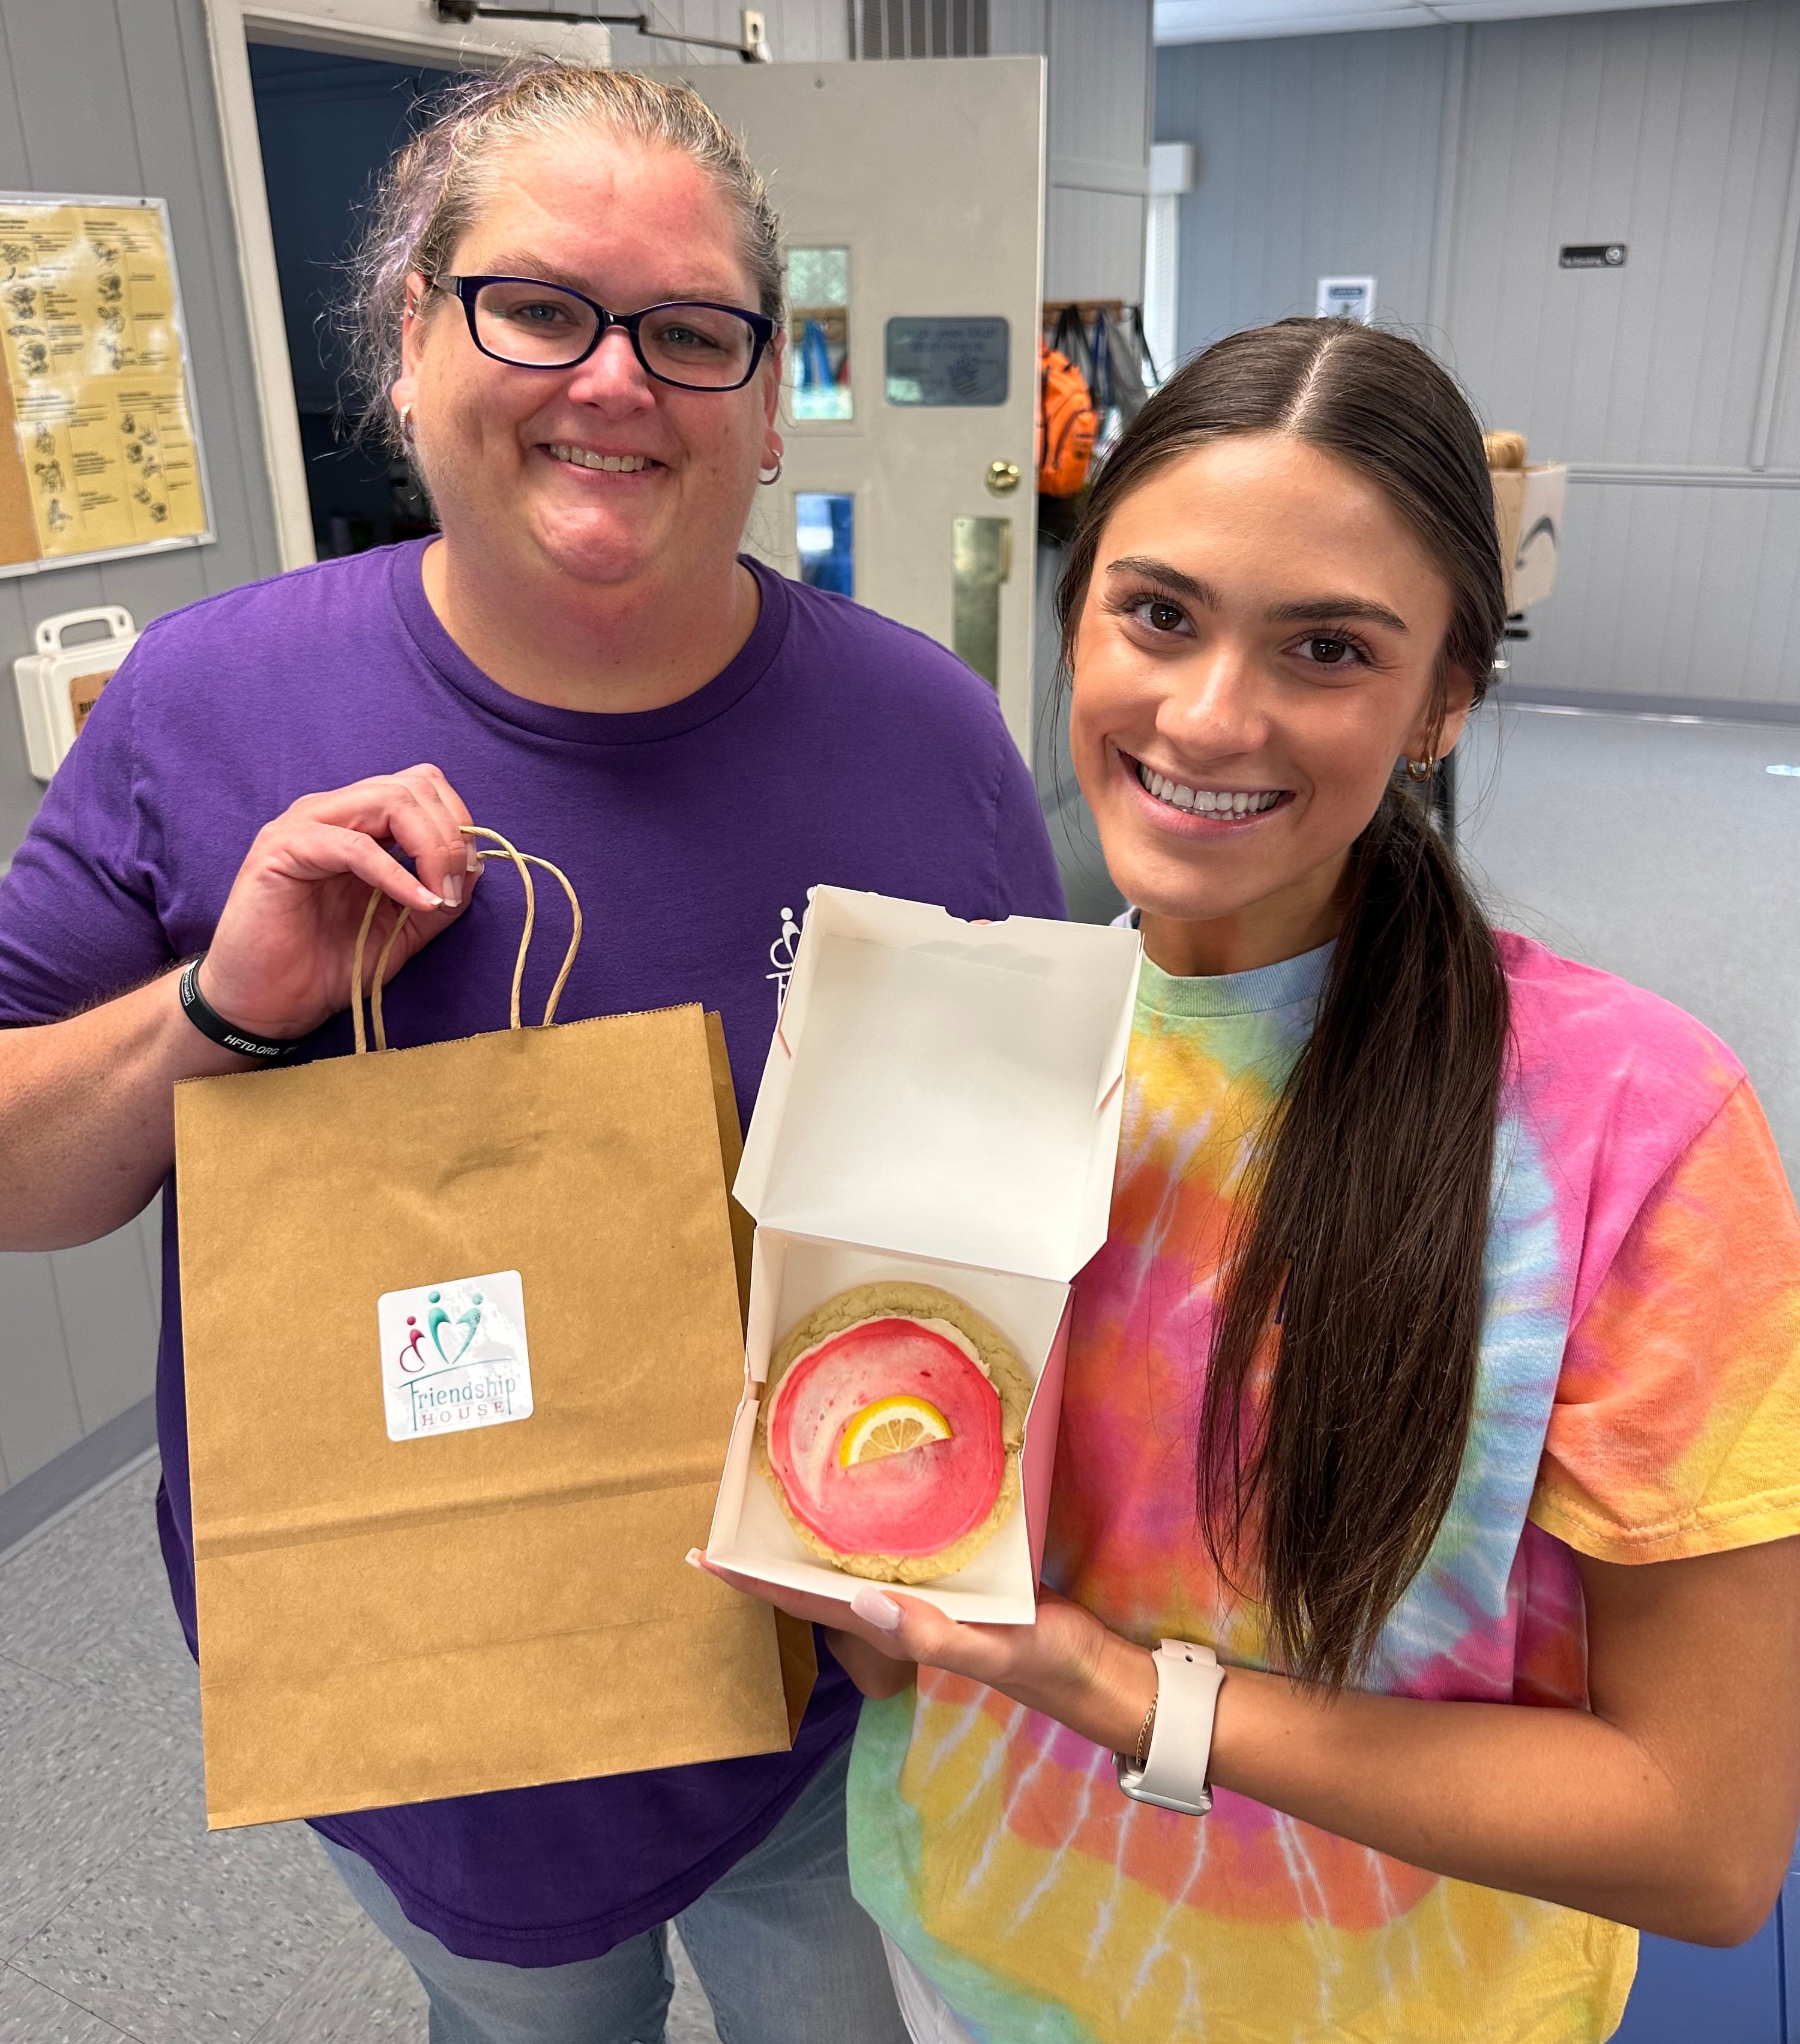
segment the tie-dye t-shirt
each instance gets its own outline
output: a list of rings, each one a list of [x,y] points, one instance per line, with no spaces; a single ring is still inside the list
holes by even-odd
[[[1760,1109],[1729,1051],[1687,1015],[1614,978],[1505,937],[1517,1054],[1500,1125],[1476,1408],[1458,1489],[1427,1562],[1384,1628],[1366,1688],[1422,1698],[1585,1707],[1583,1606],[1572,1550],[1613,1562],[1653,1562],[1764,1542],[1800,1531],[1800,1225]],[[981,2044],[1280,2044],[1480,2037],[1487,2044],[1587,2044],[1617,2026],[1635,1969],[1635,1933],[1572,1910],[1424,1873],[1224,1790],[1202,1821],[1126,1800],[1107,1752],[978,1684],[927,1669],[916,1689],[863,1710],[851,1779],[851,1869],[858,1896]],[[1146,963],[1133,1041],[1109,1242],[1078,1278],[1045,1578],[1146,1646],[1165,1635],[1215,1645],[1226,1663],[1267,1666],[1263,1614],[1222,1588],[1195,1523],[1193,1443],[1219,1247],[1259,1130],[1312,1024],[1330,951],[1226,978],[1175,980]]]

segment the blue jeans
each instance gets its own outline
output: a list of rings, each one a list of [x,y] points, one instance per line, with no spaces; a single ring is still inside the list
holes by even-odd
[[[848,1744],[825,1765],[768,1837],[674,1920],[711,2004],[722,2044],[908,2044],[877,1930],[851,1897],[847,1876],[844,1804]],[[674,1986],[666,1925],[628,1940],[599,1958],[539,1969],[461,1958],[406,1919],[390,1889],[359,1856],[320,1840],[358,1903],[413,1967],[429,1997],[429,2044],[665,2044],[665,2021]]]

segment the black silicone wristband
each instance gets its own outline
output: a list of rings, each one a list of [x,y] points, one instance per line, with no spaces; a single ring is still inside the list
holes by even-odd
[[[286,1057],[300,1039],[275,1040],[255,1037],[228,1023],[205,1000],[198,987],[198,973],[205,953],[190,961],[180,975],[178,993],[182,1011],[197,1029],[209,1040],[235,1053],[272,1063]]]

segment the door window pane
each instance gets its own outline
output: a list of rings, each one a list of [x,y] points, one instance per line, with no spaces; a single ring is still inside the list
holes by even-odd
[[[803,582],[846,596],[854,596],[854,498],[850,494],[796,493],[796,540]]]
[[[848,421],[853,417],[848,328],[848,250],[840,247],[793,248],[787,256],[789,373],[793,415],[796,421]]]

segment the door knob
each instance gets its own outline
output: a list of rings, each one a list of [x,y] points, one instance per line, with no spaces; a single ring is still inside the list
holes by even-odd
[[[989,492],[997,496],[1011,495],[1018,487],[1021,479],[1021,469],[1017,463],[1003,459],[996,459],[989,463],[985,477],[986,486]]]

